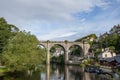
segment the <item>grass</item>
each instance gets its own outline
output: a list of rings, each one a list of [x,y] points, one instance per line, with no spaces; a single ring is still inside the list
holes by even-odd
[[[4,68],[0,68],[0,73],[5,72],[8,70]]]
[[[5,72],[8,72],[8,69],[6,67],[2,66],[0,66],[0,76],[3,76]]]
[[[6,67],[2,66],[0,66],[0,73],[3,73],[8,71],[8,69]]]

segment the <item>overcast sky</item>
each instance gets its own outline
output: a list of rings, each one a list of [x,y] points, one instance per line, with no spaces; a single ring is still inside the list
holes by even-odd
[[[58,41],[65,40],[74,40],[80,38],[89,34],[94,33],[98,35],[108,31],[115,25],[120,24],[120,0],[0,0],[0,17],[4,17],[8,22],[8,23],[16,25],[20,30],[24,30],[29,31],[33,34],[36,35],[39,40],[60,40]]]

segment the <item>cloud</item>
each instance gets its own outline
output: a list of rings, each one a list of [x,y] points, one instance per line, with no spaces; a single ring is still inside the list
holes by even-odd
[[[0,8],[1,12],[0,13],[0,17],[5,17],[8,22],[17,26],[22,30],[32,31],[31,32],[31,33],[36,35],[39,39],[43,40],[47,40],[49,39],[54,40],[52,39],[59,40],[57,39],[62,40],[66,39],[73,40],[73,39],[81,37],[91,33],[95,33],[98,34],[105,31],[114,25],[120,22],[120,17],[118,17],[120,13],[119,9],[120,7],[119,5],[113,5],[113,3],[112,1],[108,0],[0,0]],[[120,0],[114,0],[119,2],[115,3],[117,2],[114,2],[115,4],[119,3]],[[104,29],[103,30],[104,26],[109,26]],[[76,16],[76,14],[79,14],[79,16]],[[75,38],[70,38],[70,37],[74,37]]]
[[[3,7],[0,8],[2,11],[1,15],[2,14],[4,16],[12,16],[13,18],[15,17],[17,18],[18,16],[20,20],[22,18],[27,20],[31,19],[35,20],[34,19],[42,20],[53,21],[69,21],[74,19],[74,17],[70,14],[73,14],[79,12],[88,12],[92,10],[95,6],[102,7],[102,8],[107,6],[107,2],[106,2],[103,0],[9,0],[11,1],[7,0],[2,1],[4,0],[0,1],[0,5]],[[3,14],[6,13],[5,15]]]
[[[39,35],[39,40],[52,40],[56,38],[68,37],[74,35],[78,33],[74,31],[69,30],[71,29],[64,28],[64,30],[60,29],[55,30],[50,32],[43,35]]]
[[[117,0],[117,2],[120,2],[120,0]]]

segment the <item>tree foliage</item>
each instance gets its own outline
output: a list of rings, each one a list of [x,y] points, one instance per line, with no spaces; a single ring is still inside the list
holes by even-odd
[[[76,41],[82,41],[88,38],[92,38],[96,39],[97,38],[96,34],[91,34],[89,35],[88,35],[79,39],[75,40]]]
[[[4,47],[7,43],[7,41],[10,37],[14,36],[17,31],[19,31],[19,29],[15,26],[11,24],[6,23],[8,22],[3,18],[0,18],[0,52],[1,54]]]
[[[69,49],[71,50],[70,55],[77,56],[81,56],[82,54],[82,48],[76,45],[73,46]]]
[[[4,49],[3,53],[2,57],[3,55],[3,60],[5,65],[9,68],[13,70],[20,70],[29,69],[33,68],[38,65],[42,62],[43,59],[44,61],[44,51],[40,50],[41,49],[37,46],[39,43],[39,42],[35,36],[30,34],[31,33],[22,32],[18,32],[14,37],[9,39],[8,43]]]
[[[2,63],[2,57],[1,57],[3,49],[7,43],[10,38],[14,36],[15,36],[16,32],[20,31],[19,30],[17,27],[11,24],[8,24],[6,20],[4,18],[0,18],[0,66]]]
[[[111,48],[112,47],[113,48],[114,46],[114,52],[120,53],[118,52],[120,52],[119,47],[120,49],[120,36],[116,33],[112,34],[108,34],[107,36],[104,36],[100,37],[99,43],[100,42],[101,43],[101,47],[104,48],[109,48],[107,47]]]
[[[92,52],[90,53],[94,52],[95,55],[99,53],[99,50],[96,49],[100,47],[99,46],[97,43],[99,42],[97,42],[98,36],[97,38],[96,34],[90,34],[86,36],[76,40],[74,41],[84,42],[82,43],[87,42],[90,46],[89,52]]]
[[[108,34],[100,36],[98,40],[94,41],[91,43],[90,50],[92,51],[97,55],[102,52],[102,49],[106,50],[105,49],[105,48],[109,48],[109,49],[113,54],[113,52],[120,53],[120,48],[119,50],[120,46],[120,37],[117,33],[111,34],[106,33]]]

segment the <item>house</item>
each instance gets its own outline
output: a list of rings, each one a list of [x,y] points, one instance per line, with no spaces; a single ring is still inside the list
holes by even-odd
[[[109,52],[111,51],[109,49],[105,49],[105,51],[104,51],[99,55],[98,56],[99,59],[106,58],[110,58],[116,56],[116,53]]]
[[[119,68],[120,70],[120,55],[115,55],[117,56],[107,58],[103,58],[99,59],[100,64],[106,66],[108,66],[114,68]]]
[[[116,67],[120,69],[120,55],[118,55],[115,57],[116,63]]]
[[[116,59],[115,61],[116,53],[114,53],[110,52],[109,48],[105,48],[107,49],[103,50],[103,52],[99,55],[98,56],[100,64],[106,66],[111,66],[112,67],[116,65]]]

